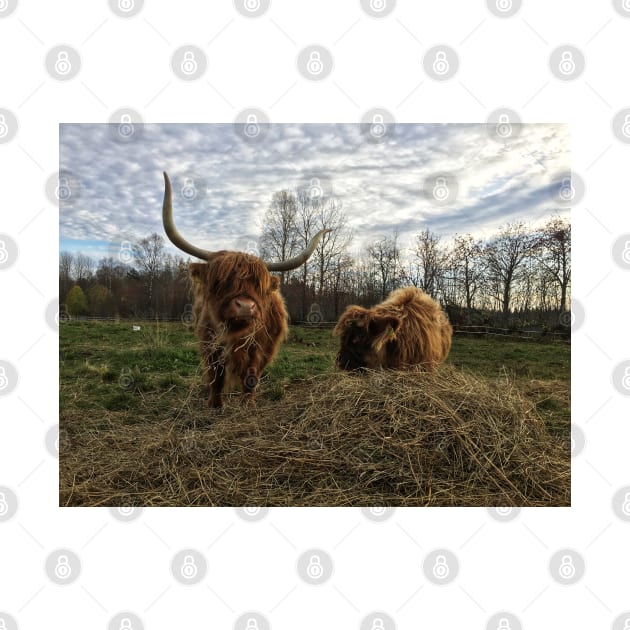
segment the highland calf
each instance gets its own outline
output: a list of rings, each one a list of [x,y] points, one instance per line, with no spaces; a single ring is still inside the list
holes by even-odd
[[[204,381],[210,390],[208,404],[212,407],[222,406],[222,389],[240,384],[245,400],[252,400],[263,369],[273,360],[288,329],[288,315],[279,290],[279,280],[268,272],[295,269],[306,262],[313,252],[322,235],[330,230],[321,230],[311,241],[300,255],[280,263],[267,263],[253,255],[231,251],[210,252],[192,245],[181,236],[175,226],[172,211],[172,192],[169,177],[164,172],[165,188],[163,207],[163,224],[168,237],[174,245],[183,251],[205,261],[201,263],[189,263],[189,273],[193,288],[193,327],[199,339]]]
[[[341,316],[333,332],[340,337],[341,348],[337,356],[337,367],[346,370],[380,367],[398,369],[419,366],[431,371],[447,357],[451,346],[452,328],[445,313],[433,299],[418,288],[408,287],[393,291],[385,301],[370,309],[350,305]]]

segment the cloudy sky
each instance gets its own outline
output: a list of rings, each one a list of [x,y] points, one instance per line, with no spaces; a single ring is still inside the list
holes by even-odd
[[[95,124],[62,124],[60,130],[60,171],[66,182],[61,181],[60,249],[88,254],[96,258],[117,253],[124,241],[132,241],[154,232],[162,234],[161,215],[163,192],[162,170],[166,170],[173,180],[175,219],[181,234],[205,249],[245,249],[260,236],[263,216],[273,192],[313,185],[342,202],[355,238],[352,248],[355,253],[370,241],[398,230],[403,246],[410,245],[414,235],[426,228],[446,237],[463,232],[486,238],[504,222],[521,220],[536,224],[555,213],[568,216],[568,208],[561,209],[553,195],[559,175],[570,170],[570,139],[567,125],[555,124],[518,125],[508,144],[493,136],[493,128],[483,124],[400,124],[388,127],[385,136],[370,137],[369,128],[356,124],[277,124],[260,127],[258,137],[245,139],[242,126],[227,124],[153,124],[135,128],[130,141],[121,141],[117,125]],[[444,174],[449,195],[445,202],[433,199],[436,177]],[[68,199],[63,201],[63,184],[71,189]]]

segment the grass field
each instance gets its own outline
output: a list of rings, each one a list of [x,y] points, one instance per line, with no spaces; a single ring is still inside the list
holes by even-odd
[[[80,458],[82,445],[102,432],[123,431],[136,425],[150,435],[156,422],[164,421],[167,412],[179,416],[176,410],[186,408],[186,417],[207,421],[209,413],[205,405],[206,394],[201,386],[196,337],[181,323],[141,323],[139,331],[132,331],[132,322],[109,323],[70,322],[60,325],[60,443],[62,470],[61,504],[72,504],[73,466],[69,459],[64,463],[64,456],[71,452]],[[570,438],[570,346],[561,343],[545,344],[536,342],[455,337],[448,362],[460,370],[471,373],[498,387],[507,383],[518,390],[534,407],[538,417],[542,419],[549,434],[566,445]],[[291,328],[288,340],[284,343],[276,360],[261,379],[259,398],[262,402],[283,400],[287,394],[303,388],[306,395],[311,377],[335,373],[334,360],[338,345],[330,330],[296,326]],[[239,404],[236,394],[227,406]]]

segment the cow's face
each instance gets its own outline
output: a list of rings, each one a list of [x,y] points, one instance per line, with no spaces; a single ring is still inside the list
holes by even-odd
[[[364,368],[374,368],[382,364],[382,356],[388,341],[393,341],[401,322],[398,317],[391,315],[377,315],[373,311],[356,306],[350,306],[342,315],[335,328],[334,333],[340,337],[340,349],[336,361],[339,368],[346,370],[358,370]]]
[[[200,283],[202,290],[202,299],[207,301],[217,320],[226,323],[232,329],[246,328],[261,319],[273,292],[278,290],[279,284],[278,278],[271,275],[260,258],[245,253],[233,252],[218,252],[206,263],[190,263],[190,274],[194,281]]]

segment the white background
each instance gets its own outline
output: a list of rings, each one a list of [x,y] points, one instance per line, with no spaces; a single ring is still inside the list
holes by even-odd
[[[16,239],[20,252],[15,266],[0,272],[2,337],[0,357],[16,366],[20,383],[9,396],[0,397],[0,485],[11,487],[20,498],[17,515],[0,525],[0,610],[12,614],[21,629],[107,627],[110,619],[122,609],[137,613],[147,628],[231,628],[239,614],[256,609],[268,617],[274,629],[358,628],[362,618],[374,609],[389,612],[399,628],[483,628],[496,610],[512,611],[527,629],[611,627],[615,617],[629,608],[630,525],[614,516],[611,502],[615,490],[630,483],[628,398],[618,393],[610,380],[615,365],[628,358],[628,273],[614,264],[610,247],[621,234],[629,232],[627,187],[630,147],[616,140],[610,125],[615,112],[629,105],[627,62],[630,57],[630,20],[615,13],[611,2],[525,1],[520,11],[508,20],[494,16],[483,1],[399,1],[394,13],[380,20],[365,15],[358,1],[293,2],[274,0],[265,16],[247,20],[228,2],[147,2],[139,15],[124,20],[111,13],[106,2],[22,2],[11,16],[0,18],[0,107],[12,110],[19,120],[18,135],[0,148],[1,232]],[[384,106],[401,122],[484,122],[491,111],[504,105],[517,111],[524,122],[568,122],[572,129],[573,168],[586,182],[586,196],[573,211],[573,296],[583,304],[587,319],[572,337],[573,421],[586,433],[586,449],[573,460],[572,508],[523,509],[513,521],[498,522],[484,509],[399,509],[384,523],[371,522],[357,509],[272,509],[263,521],[248,523],[232,509],[147,509],[131,524],[115,520],[107,509],[64,509],[57,507],[58,462],[44,447],[45,432],[58,422],[58,337],[43,318],[47,304],[57,296],[58,212],[45,195],[44,183],[58,168],[58,122],[105,122],[123,105],[136,108],[147,122],[229,122],[248,105],[266,110],[273,122],[357,121],[368,108]],[[299,580],[295,568],[299,552],[312,546],[326,549],[334,559],[334,575],[325,585],[312,587]],[[329,78],[317,84],[299,76],[295,61],[300,48],[313,43],[325,44],[333,54],[335,67]],[[58,43],[70,43],[82,53],[82,72],[70,82],[56,82],[45,72],[44,54]],[[447,82],[432,81],[422,70],[422,52],[440,42],[456,48],[461,62],[458,74]],[[169,57],[179,45],[193,43],[205,50],[209,66],[203,79],[185,83],[172,74]],[[181,586],[170,574],[170,558],[185,546],[204,552],[209,573],[198,586]],[[47,555],[61,546],[76,550],[84,566],[78,581],[66,586],[53,585],[43,570]],[[454,583],[440,587],[428,583],[422,571],[422,557],[437,546],[456,553],[461,569]],[[586,57],[586,70],[576,81],[560,82],[549,72],[548,59],[553,48],[567,42],[579,47]],[[559,585],[547,570],[551,554],[566,546],[584,555],[587,572],[576,585]]]

